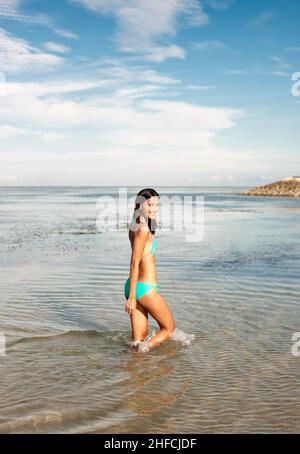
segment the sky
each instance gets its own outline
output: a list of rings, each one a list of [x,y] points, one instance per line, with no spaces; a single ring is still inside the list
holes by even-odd
[[[252,186],[267,183],[300,173],[299,133],[300,119],[300,44],[299,28],[300,0],[89,0],[0,0],[0,186],[106,185],[123,186]]]

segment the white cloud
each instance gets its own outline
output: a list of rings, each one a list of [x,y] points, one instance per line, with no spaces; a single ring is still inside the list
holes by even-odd
[[[0,71],[0,98],[6,95],[6,77],[4,73]]]
[[[287,47],[289,48],[285,48],[284,51],[285,53],[294,52],[300,52],[300,47]]]
[[[235,151],[214,146],[200,147],[192,151],[186,146],[180,150],[176,148],[166,153],[162,145],[155,146],[151,144],[141,148],[121,146],[110,147],[87,143],[66,149],[64,142],[57,142],[55,147],[51,144],[45,144],[34,151],[32,146],[26,148],[15,145],[14,149],[2,153],[2,173],[9,175],[15,175],[22,184],[46,185],[51,184],[74,185],[78,184],[97,185],[132,185],[133,180],[135,185],[156,184],[168,185],[174,183],[174,175],[178,175],[178,180],[176,184],[191,184],[200,185],[212,183],[211,175],[225,175],[230,174],[240,179],[245,175],[258,175],[261,168],[268,168],[271,159],[249,149]],[[272,173],[280,167],[282,174],[283,162],[288,167],[286,160],[278,159],[275,155]],[[219,184],[227,183],[223,180]],[[286,174],[291,174],[289,170]]]
[[[2,124],[1,126],[0,124],[0,139],[5,139],[15,137],[26,134],[29,132],[26,129],[14,127],[9,125]]]
[[[150,85],[143,85],[145,86],[129,88],[125,88],[117,90],[114,95],[117,99],[121,100],[123,98],[129,99],[133,99],[151,96],[151,92],[156,92],[162,88],[160,86]]]
[[[18,181],[18,177],[14,175],[12,175],[0,174],[0,184],[4,185],[8,183],[10,184],[15,183]]]
[[[21,0],[0,0],[0,18],[2,17],[7,20],[19,21],[37,24],[43,25],[51,27],[52,25],[51,19],[45,14],[37,13],[30,15],[25,14],[20,11]]]
[[[278,70],[283,70],[289,68],[291,68],[291,65],[283,61],[280,57],[276,56],[271,56],[270,59],[275,62],[276,66]]]
[[[185,59],[186,57],[186,51],[182,48],[179,47],[175,45],[169,45],[171,46],[159,47],[153,47],[148,50],[150,51],[146,53],[143,58],[148,61],[161,62],[167,59],[168,58],[172,58]]]
[[[67,135],[63,133],[48,131],[38,131],[34,129],[28,129],[2,124],[0,127],[0,139],[8,139],[22,137],[26,136],[31,138],[36,137],[40,138],[44,142],[51,142],[61,140],[67,137]]]
[[[140,82],[147,82],[156,84],[167,85],[179,84],[181,81],[160,73],[154,70],[146,68],[139,66],[130,66],[130,67],[123,65],[117,61],[104,60],[96,63],[98,64],[96,65],[109,63],[111,66],[102,68],[97,70],[98,73],[106,76],[107,77],[113,77],[116,82],[120,83],[124,82],[128,83],[133,82],[135,83]],[[93,66],[94,64],[90,65]]]
[[[204,50],[222,50],[226,49],[226,47],[224,43],[220,41],[216,40],[213,40],[209,41],[197,42],[193,44],[193,47],[197,49]]]
[[[273,76],[280,77],[290,77],[290,73],[284,71],[274,70],[275,71],[270,71],[269,74]]]
[[[218,11],[222,11],[227,9],[233,4],[234,0],[205,0],[205,4],[209,5],[209,6]]]
[[[190,90],[197,90],[201,91],[208,90],[213,88],[217,88],[216,87],[215,85],[202,85],[192,84],[188,84],[186,88]]]
[[[66,94],[70,93],[81,92],[92,89],[111,85],[111,81],[102,79],[98,80],[84,81],[73,81],[71,80],[67,82],[65,81],[50,82],[38,83],[40,82],[16,83],[14,82],[6,83],[6,95],[13,97],[21,96],[23,94],[37,98],[41,96],[50,95]]]
[[[0,3],[0,17],[9,18],[17,18],[19,15],[19,0],[1,0]]]
[[[2,28],[0,28],[0,65],[5,73],[10,72],[19,72],[29,68],[30,70],[35,69],[41,70],[58,65],[64,61],[61,57],[40,51],[39,49],[32,46],[25,40],[14,36]]]
[[[55,132],[43,132],[45,133],[41,133],[41,137],[42,141],[47,142],[54,142],[59,141],[63,139],[68,137],[68,135],[66,134]]]
[[[178,26],[178,19],[185,17],[188,21],[190,25],[199,26],[206,24],[209,20],[201,5],[197,0],[169,0],[167,1],[155,0],[148,1],[140,0],[71,0],[75,3],[85,7],[96,13],[113,15],[117,22],[117,26],[116,41],[120,49],[124,52],[137,52],[142,54],[146,54],[146,58],[158,62],[170,57],[183,59],[185,56],[185,51],[177,46],[168,45],[166,46],[161,46],[161,40],[166,38],[175,37]]]
[[[48,15],[41,13],[37,12],[29,15],[24,13],[20,10],[21,3],[25,3],[24,1],[18,0],[0,0],[0,20],[2,16],[5,20],[11,20],[43,25],[53,30],[56,34],[65,38],[72,39],[79,39],[79,37],[74,33],[68,30],[63,29],[55,26],[52,19]]]
[[[119,89],[110,93],[95,94],[76,101],[64,98],[74,88],[74,84],[67,85],[57,83],[56,88],[51,84],[25,84],[8,83],[7,92],[0,114],[0,120],[32,131],[32,135],[38,135],[45,142],[63,139],[71,127],[74,132],[73,142],[75,151],[79,145],[81,133],[88,137],[92,144],[101,144],[106,153],[119,153],[121,149],[125,155],[138,152],[143,154],[146,150],[160,149],[163,159],[169,160],[171,152],[173,157],[193,159],[197,157],[198,153],[211,151],[217,149],[214,139],[219,130],[231,128],[235,125],[235,120],[243,114],[240,110],[221,107],[217,108],[208,107],[181,101],[149,99],[149,94],[160,88],[156,86],[130,87],[126,89]],[[86,137],[81,146],[88,146]],[[38,127],[43,133],[34,132]],[[87,87],[89,82],[85,81]]]
[[[62,53],[62,54],[66,53],[70,51],[70,47],[68,47],[62,44],[49,41],[45,43],[44,42],[44,47],[49,51],[51,52]]]
[[[181,82],[179,79],[175,79],[161,74],[153,70],[147,69],[145,70],[140,72],[140,77],[146,81],[153,83],[166,85],[173,84],[177,84]]]
[[[267,58],[273,62],[272,68],[268,67],[262,69],[258,68],[251,68],[247,70],[237,68],[233,69],[225,70],[224,73],[230,75],[243,75],[247,74],[268,75],[279,77],[290,77],[291,75],[290,71],[288,71],[291,67],[291,65],[283,60],[280,56],[271,56]]]
[[[251,25],[256,28],[259,28],[264,26],[265,25],[274,18],[276,17],[277,13],[276,11],[272,10],[262,11],[253,21],[252,19]]]
[[[164,85],[127,86],[114,90],[114,85],[105,80],[99,81],[31,83],[7,83],[7,93],[3,100],[0,113],[0,123],[12,125],[16,129],[2,128],[2,138],[15,135],[15,140],[18,140],[18,134],[31,134],[30,140],[41,139],[45,147],[53,141],[59,142],[69,135],[70,128],[72,128],[73,151],[91,147],[103,149],[106,165],[110,162],[107,158],[111,153],[126,165],[126,157],[132,156],[136,153],[143,155],[148,150],[160,150],[161,164],[170,159],[170,152],[173,159],[198,159],[200,154],[216,151],[215,136],[220,130],[232,128],[242,112],[236,109],[208,107],[181,101],[151,99],[151,94],[160,93],[164,89]],[[80,89],[83,96],[76,100],[70,99],[69,94]],[[98,84],[99,91],[90,94],[87,90]],[[112,90],[107,93],[107,87]],[[20,142],[23,148],[25,142]],[[101,93],[101,84],[104,89]]]
[[[79,36],[75,34],[75,33],[68,30],[58,28],[54,28],[54,31],[56,34],[65,38],[72,39],[79,39]]]
[[[226,70],[225,73],[231,75],[242,75],[247,74],[247,71],[242,69],[229,69],[231,70]]]
[[[268,57],[276,64],[274,64],[274,68],[266,72],[270,75],[278,77],[290,77],[290,72],[287,70],[292,66],[281,59],[283,58],[276,56],[270,56],[272,57]]]

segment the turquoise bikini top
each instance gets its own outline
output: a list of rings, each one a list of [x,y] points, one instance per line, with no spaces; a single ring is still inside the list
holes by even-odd
[[[152,241],[152,245],[151,254],[153,255],[156,248],[156,238],[154,237]]]
[[[156,240],[155,238],[151,233],[152,237],[152,244],[151,253],[145,256],[142,256],[142,259],[147,258],[154,254],[154,252],[156,248]]]

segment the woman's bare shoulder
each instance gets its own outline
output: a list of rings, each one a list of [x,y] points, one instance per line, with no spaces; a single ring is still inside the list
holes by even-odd
[[[134,238],[136,238],[140,240],[144,240],[147,239],[150,234],[150,231],[148,226],[144,223],[139,223],[141,224],[136,224],[135,228],[129,228],[129,238],[131,242],[132,242]]]

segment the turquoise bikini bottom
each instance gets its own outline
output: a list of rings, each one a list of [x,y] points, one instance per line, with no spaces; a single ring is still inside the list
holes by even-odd
[[[158,284],[145,283],[140,281],[138,281],[136,287],[136,301],[140,298],[147,292],[153,288],[156,288],[157,293],[159,293],[160,289],[160,285]],[[125,297],[128,299],[130,291],[130,276],[126,281],[125,283],[124,290]]]

